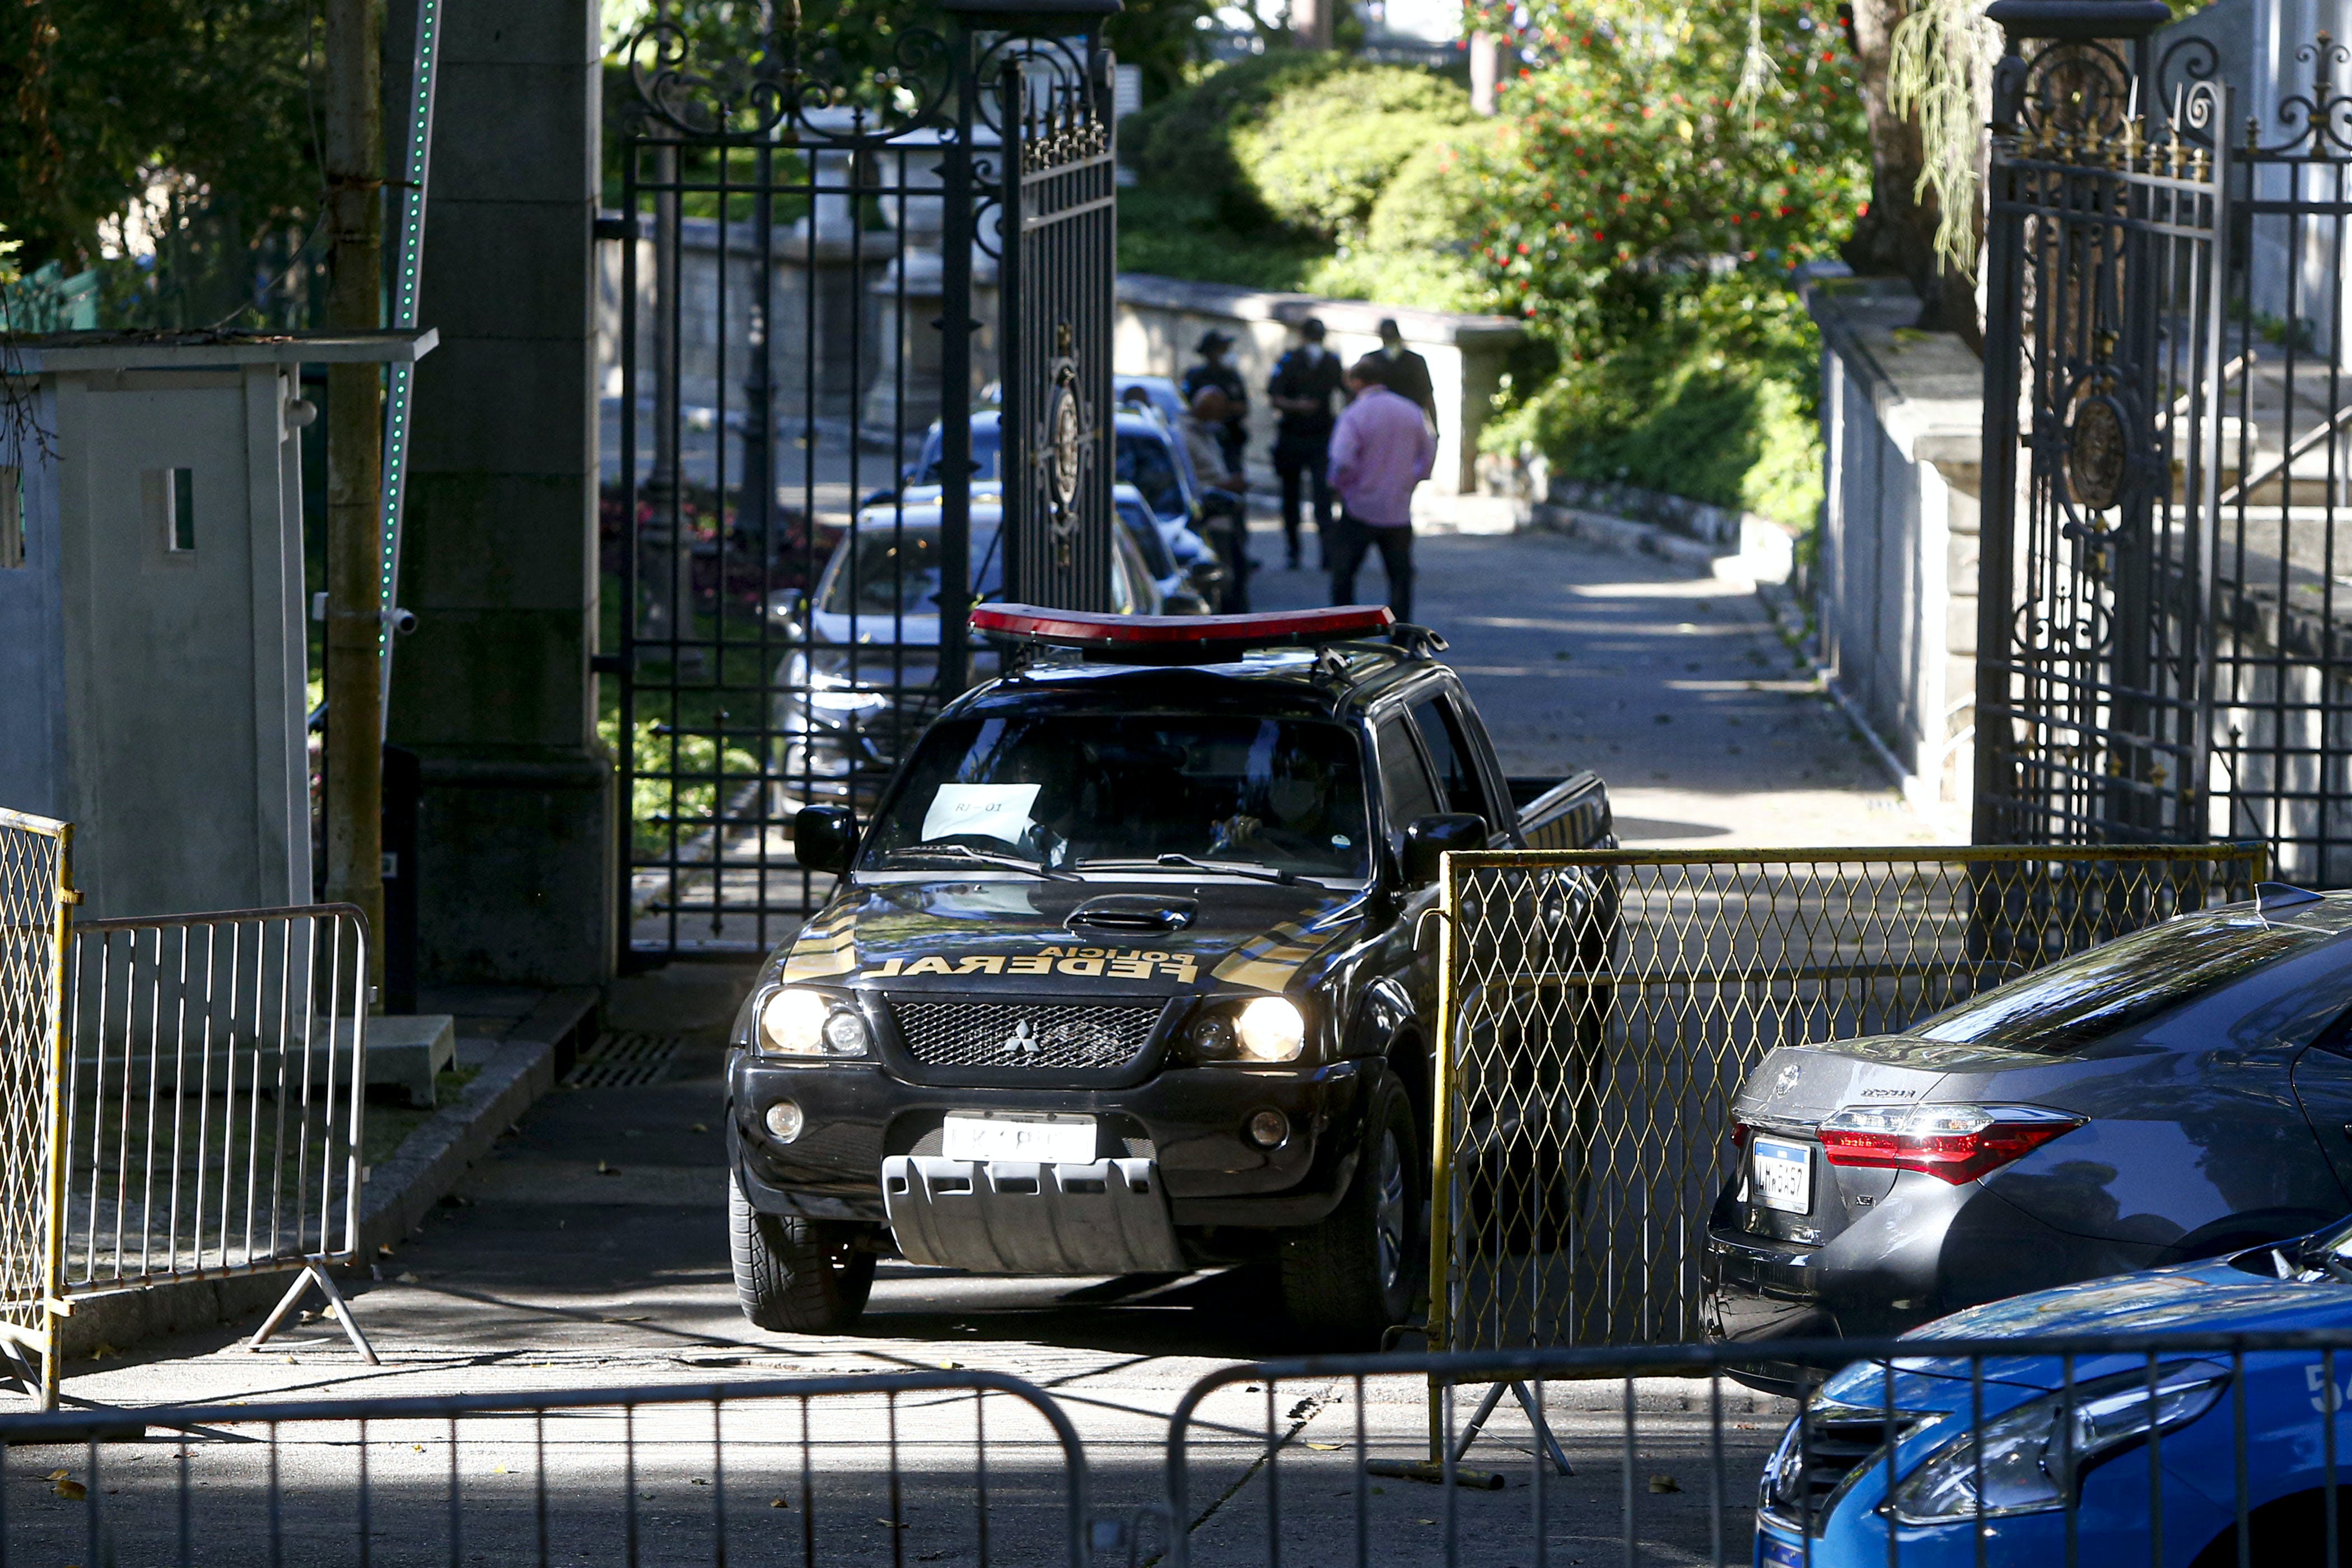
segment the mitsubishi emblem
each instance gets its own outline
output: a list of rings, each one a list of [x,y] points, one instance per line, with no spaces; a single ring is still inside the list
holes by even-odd
[[[1034,1057],[1039,1049],[1039,1043],[1032,1034],[1029,1022],[1025,1018],[1016,1021],[1012,1033],[1001,1044],[999,1048],[1005,1055],[1024,1058]]]
[[[1793,1090],[1801,1075],[1799,1066],[1792,1062],[1783,1066],[1777,1077],[1773,1092],[1775,1098],[1784,1097]]]

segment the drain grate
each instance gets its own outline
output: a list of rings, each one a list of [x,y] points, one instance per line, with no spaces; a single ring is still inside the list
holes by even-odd
[[[578,1058],[565,1081],[574,1087],[631,1087],[656,1083],[665,1077],[682,1046],[680,1037],[632,1032],[606,1032]]]

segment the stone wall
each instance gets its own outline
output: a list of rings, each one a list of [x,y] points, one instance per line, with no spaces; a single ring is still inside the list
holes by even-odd
[[[1803,286],[1806,303],[1822,331],[1822,423],[1826,497],[1811,574],[1819,653],[1838,696],[1877,742],[1911,804],[1944,824],[1966,824],[1971,795],[1982,409],[1980,362],[1955,334],[1913,331],[1919,302],[1898,280],[1817,276]]]

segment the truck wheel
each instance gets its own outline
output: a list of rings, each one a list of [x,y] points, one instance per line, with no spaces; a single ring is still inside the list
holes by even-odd
[[[745,1316],[754,1326],[775,1332],[833,1333],[849,1331],[862,1313],[870,1291],[876,1263],[874,1254],[855,1249],[841,1231],[802,1217],[772,1215],[753,1209],[730,1173],[729,1210],[730,1253],[739,1302]]]
[[[1283,1302],[1294,1324],[1321,1344],[1338,1348],[1377,1348],[1386,1329],[1406,1320],[1421,1273],[1423,1194],[1426,1183],[1409,1098],[1401,1081],[1384,1068],[1375,1068],[1365,1129],[1365,1144],[1350,1190],[1332,1214],[1318,1226],[1285,1235],[1279,1258]]]

